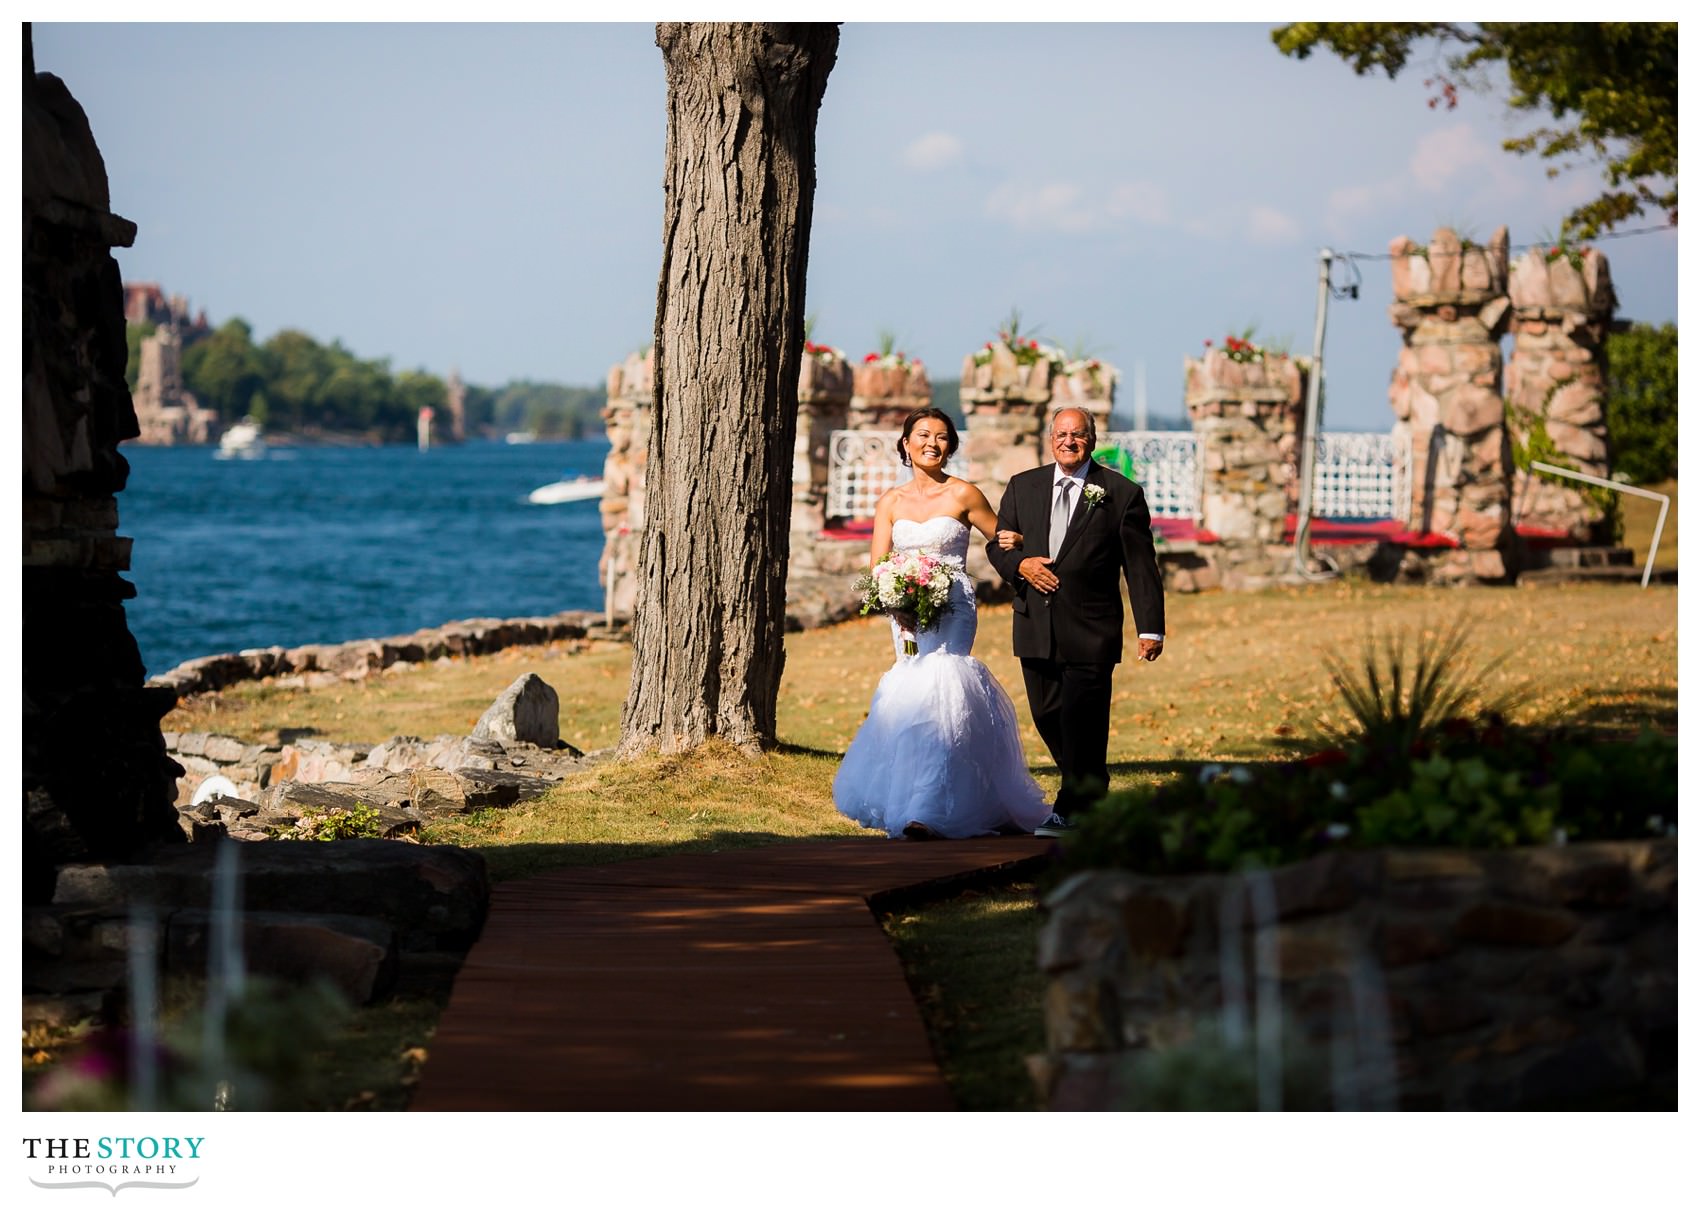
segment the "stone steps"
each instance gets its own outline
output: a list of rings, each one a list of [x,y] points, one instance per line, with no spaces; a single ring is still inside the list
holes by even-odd
[[[1551,568],[1582,568],[1627,566],[1642,567],[1632,550],[1625,547],[1591,546],[1535,548],[1525,549],[1518,558],[1524,570]]]
[[[1641,565],[1612,565],[1581,567],[1554,566],[1523,571],[1518,575],[1516,585],[1530,587],[1570,582],[1583,583],[1613,583],[1640,584],[1643,573]],[[1648,583],[1675,585],[1677,581],[1677,568],[1654,566]]]

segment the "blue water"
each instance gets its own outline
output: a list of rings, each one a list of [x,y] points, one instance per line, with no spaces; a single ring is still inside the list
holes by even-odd
[[[457,447],[287,448],[252,461],[215,459],[211,448],[120,448],[132,467],[127,489],[118,496],[121,534],[134,539],[131,573],[138,595],[124,605],[150,676],[190,658],[254,647],[324,643],[404,633],[458,619],[548,614],[571,609],[601,609],[603,599],[596,572],[603,541],[597,500],[546,506],[529,505],[525,495],[547,482],[582,473],[600,476],[608,443],[599,440],[525,445],[479,442]]]

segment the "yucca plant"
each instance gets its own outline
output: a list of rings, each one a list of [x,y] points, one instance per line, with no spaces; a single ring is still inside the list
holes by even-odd
[[[1466,707],[1473,705],[1478,714],[1504,717],[1523,700],[1523,693],[1516,688],[1487,695],[1482,689],[1483,682],[1503,664],[1503,656],[1478,664],[1468,645],[1470,625],[1462,616],[1442,630],[1420,629],[1414,643],[1407,634],[1378,634],[1373,625],[1365,640],[1359,665],[1352,667],[1332,652],[1324,652],[1323,663],[1344,704],[1349,720],[1319,722],[1319,729],[1327,740],[1338,745],[1360,744],[1374,751],[1407,754],[1430,745],[1446,724],[1462,716]]]

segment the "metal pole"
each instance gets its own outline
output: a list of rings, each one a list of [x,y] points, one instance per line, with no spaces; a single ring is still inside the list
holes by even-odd
[[[1541,472],[1575,479],[1616,492],[1625,493],[1660,502],[1660,507],[1641,581],[1641,589],[1648,587],[1670,502],[1668,495],[1604,479],[1537,461],[1531,461],[1530,468]]]
[[[1319,277],[1312,361],[1309,373],[1304,428],[1301,446],[1300,490],[1295,529],[1295,572],[1307,580],[1327,580],[1336,575],[1333,571],[1320,573],[1312,572],[1308,564],[1308,549],[1312,507],[1316,436],[1320,421],[1324,339],[1331,282],[1332,249],[1324,247],[1319,254]]]

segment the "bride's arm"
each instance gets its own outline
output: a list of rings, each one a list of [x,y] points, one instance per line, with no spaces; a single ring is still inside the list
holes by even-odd
[[[964,482],[960,499],[966,514],[968,524],[981,533],[989,541],[997,541],[997,517],[984,494],[977,486]]]
[[[870,550],[869,564],[870,568],[890,553],[892,547],[891,536],[895,503],[896,488],[883,493],[876,505],[873,534]]]

